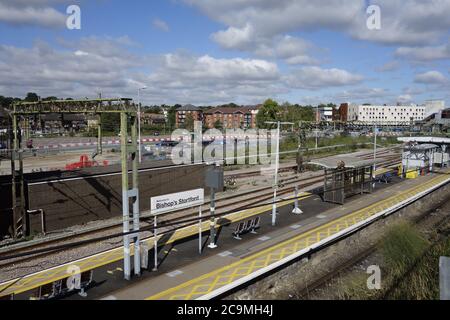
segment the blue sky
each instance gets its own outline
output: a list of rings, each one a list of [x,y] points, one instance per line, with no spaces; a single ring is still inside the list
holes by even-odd
[[[42,96],[75,97],[94,97],[99,91],[105,96],[124,96],[136,98],[138,87],[147,86],[141,97],[147,104],[174,103],[217,104],[232,102],[243,103],[258,103],[269,97],[282,101],[305,104],[355,102],[382,103],[421,103],[427,99],[444,99],[450,102],[450,0],[393,0],[371,1],[339,0],[310,1],[304,0],[227,0],[161,0],[143,1],[95,0],[91,1],[39,0],[0,0],[0,96],[24,96],[26,92],[33,91]],[[75,3],[81,8],[81,30],[66,29],[66,7]],[[375,4],[380,8],[381,27],[378,31],[367,28],[367,6]]]

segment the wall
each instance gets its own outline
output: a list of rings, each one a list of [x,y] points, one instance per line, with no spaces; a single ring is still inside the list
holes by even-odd
[[[47,231],[53,231],[93,221],[106,219],[123,215],[121,201],[122,197],[121,176],[119,166],[111,166],[107,168],[93,168],[72,172],[48,172],[29,174],[25,175],[28,210],[45,209]],[[158,195],[171,193],[203,187],[207,165],[201,164],[189,166],[168,167],[168,161],[160,166],[146,167],[140,169],[139,174],[140,206],[141,211],[148,210],[150,197]],[[0,187],[2,193],[0,225],[0,239],[7,234],[11,224],[11,211],[6,209],[11,207],[10,182],[10,176],[2,176]],[[31,232],[41,232],[41,220],[40,215],[29,215],[29,224]],[[208,194],[210,189],[206,188],[204,193]],[[131,173],[129,177],[131,184]]]

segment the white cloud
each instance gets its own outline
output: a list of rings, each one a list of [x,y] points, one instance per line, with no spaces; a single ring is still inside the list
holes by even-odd
[[[213,40],[217,42],[221,47],[228,49],[249,49],[254,44],[256,36],[254,33],[253,27],[249,24],[247,24],[242,28],[230,27],[226,30],[222,30],[212,34],[211,36]]]
[[[429,71],[424,73],[418,74],[415,76],[414,80],[416,83],[431,84],[443,84],[447,82],[448,80],[443,74],[438,71]]]
[[[394,52],[397,57],[405,58],[416,61],[430,61],[437,60],[450,59],[450,45],[445,45],[435,46],[413,47],[400,47]]]
[[[149,88],[143,93],[142,100],[147,103],[187,103],[206,104],[230,102],[254,103],[259,102],[268,97],[287,92],[287,89],[279,84],[280,73],[276,64],[262,59],[218,59],[208,55],[198,56],[180,53],[172,53],[159,56],[140,56],[132,54],[122,43],[129,43],[126,37],[116,38],[108,38],[88,37],[76,42],[59,41],[64,49],[54,49],[44,42],[38,41],[30,48],[0,45],[0,74],[7,74],[8,77],[0,77],[0,94],[21,97],[27,92],[37,92],[40,96],[77,97],[93,97],[98,92],[102,92],[104,96],[119,96],[135,98],[138,85],[146,84]]]
[[[216,1],[202,0],[185,0],[185,2],[197,7],[211,18],[227,25],[231,33],[236,34],[238,30],[242,31],[252,29],[258,38],[268,38],[294,31],[322,30],[341,31],[346,33],[357,39],[366,40],[392,45],[420,45],[429,44],[439,40],[450,28],[450,0],[433,0],[429,1],[415,0],[376,0],[370,2],[381,7],[382,30],[369,30],[366,26],[366,1],[344,0],[325,0],[321,1],[299,0],[251,0],[247,1],[241,0]]]
[[[403,104],[410,103],[413,101],[413,97],[409,94],[403,94],[405,95],[400,95],[397,97],[397,101],[400,103],[405,103]]]
[[[39,0],[31,1],[9,1],[2,0],[0,3],[0,22],[7,23],[7,24],[24,26],[26,25],[46,27],[57,28],[61,28],[65,27],[66,15],[47,5],[50,1]]]
[[[350,85],[359,83],[363,81],[363,76],[357,74],[353,74],[345,70],[335,68],[329,69],[325,69],[313,66],[311,67],[303,67],[285,76],[285,81],[289,87],[307,89],[317,89],[329,87],[334,87]]]
[[[165,32],[169,32],[170,30],[170,29],[167,23],[164,21],[158,18],[155,18],[152,23],[154,27],[160,30]]]

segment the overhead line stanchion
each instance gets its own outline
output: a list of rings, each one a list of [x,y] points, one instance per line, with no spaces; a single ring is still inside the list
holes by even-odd
[[[152,271],[156,272],[158,269],[158,252],[157,247],[158,249],[157,229],[157,215],[154,215],[154,230],[153,234],[154,238],[154,266],[152,270]]]
[[[125,235],[123,236],[124,250],[124,278],[129,281],[131,276],[130,249],[130,245],[129,236],[125,234],[129,232],[129,208],[128,185],[128,168],[127,163],[128,159],[127,154],[128,135],[127,124],[127,113],[120,113],[121,123],[121,156],[122,178],[122,201],[123,223],[123,232]]]
[[[132,119],[131,133],[132,145],[132,155],[131,153],[132,161],[132,189],[129,195],[133,200],[133,231],[135,231],[134,238],[134,271],[135,275],[140,275],[141,258],[140,257],[141,250],[140,245],[140,236],[139,232],[140,224],[140,215],[139,198],[138,175],[138,165],[137,142],[137,121],[138,119],[135,115]]]

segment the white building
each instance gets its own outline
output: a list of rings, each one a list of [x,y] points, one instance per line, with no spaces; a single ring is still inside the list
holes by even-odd
[[[387,124],[409,123],[422,120],[425,118],[425,112],[426,108],[425,106],[411,105],[362,105],[350,104],[348,108],[347,121],[355,121],[368,123]]]

